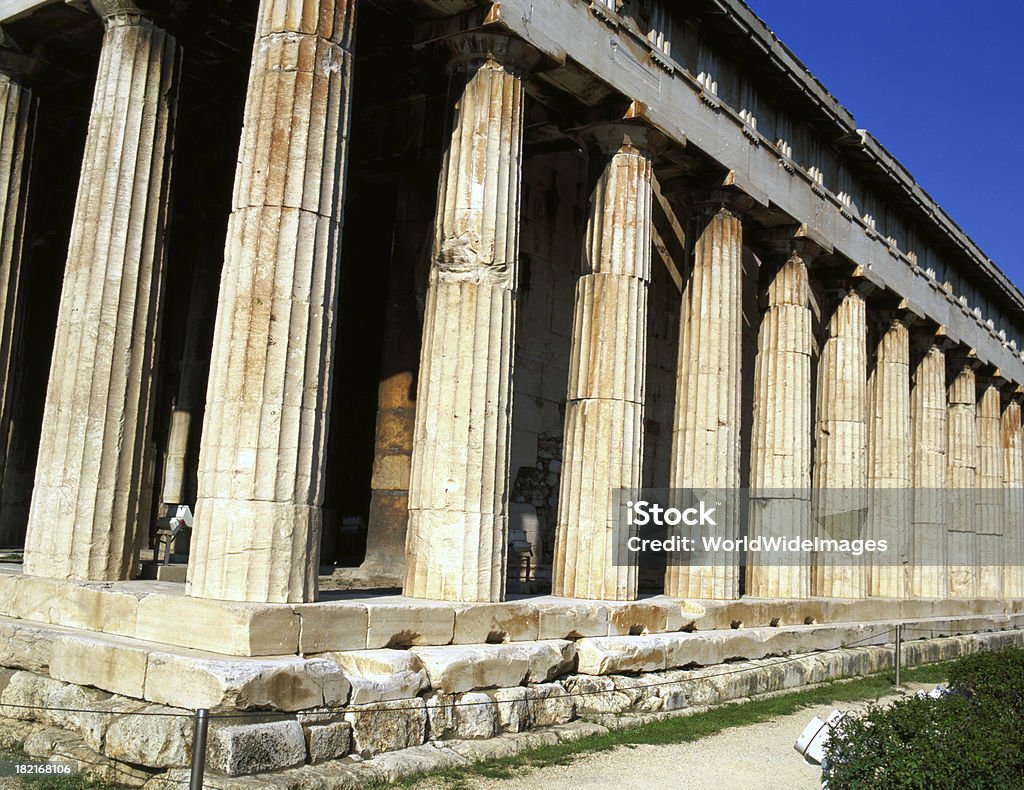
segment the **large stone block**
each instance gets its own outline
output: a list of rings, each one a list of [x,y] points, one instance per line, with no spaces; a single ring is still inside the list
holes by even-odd
[[[302,727],[296,720],[250,724],[219,726],[211,729],[207,758],[208,766],[230,777],[277,770],[304,764],[306,757],[306,743]]]
[[[432,740],[439,740],[448,738],[483,739],[494,737],[498,730],[498,718],[497,705],[491,696],[478,692],[472,692],[461,694],[449,694],[433,692],[425,698],[428,717],[428,737]]]
[[[210,708],[265,709],[291,711],[317,707],[343,705],[347,700],[350,686],[337,664],[325,659],[302,659],[298,658],[237,661],[208,657],[155,652],[150,655],[147,672],[145,694],[147,700],[178,707],[193,708]]]
[[[365,756],[422,745],[426,739],[427,717],[424,700],[417,699],[377,703],[365,707],[355,706],[345,714],[345,718],[352,726],[356,751]]]
[[[411,652],[404,650],[380,649],[334,653],[328,656],[342,668],[352,687],[349,703],[355,705],[384,701],[413,698],[429,686],[426,674],[418,658]]]
[[[540,684],[530,687],[531,699],[529,704],[532,727],[542,727],[563,724],[573,720],[576,716],[577,703],[575,698],[569,694],[563,686],[557,683]]]
[[[144,693],[149,651],[142,646],[128,644],[126,640],[114,638],[93,638],[65,633],[54,641],[50,670],[51,678],[86,686],[92,686],[126,696],[142,700]]]
[[[582,674],[603,675],[618,673],[646,672],[663,670],[666,666],[666,646],[662,637],[650,636],[613,636],[601,638],[590,638],[582,639],[577,642],[578,672]]]
[[[529,602],[520,601],[516,602],[474,604],[455,604],[455,619],[454,644],[473,644],[536,641],[539,637],[539,611]]]
[[[320,725],[311,725],[304,728],[306,734],[309,758],[310,763],[315,764],[339,758],[347,754],[351,748],[352,734],[352,728],[350,723],[345,721],[338,721]]]
[[[300,618],[299,653],[305,655],[333,651],[360,650],[366,647],[366,638],[368,615],[365,606],[352,602],[320,602],[322,603],[294,605],[293,609]]]
[[[0,619],[0,666],[18,669],[22,669],[41,674],[47,673],[52,656],[54,642],[52,629],[37,627],[23,621]]]
[[[641,635],[662,633],[668,630],[669,620],[676,624],[680,623],[679,606],[664,600],[647,599],[640,601],[623,603],[619,602],[604,602],[608,615],[608,636],[627,635]]]
[[[122,715],[110,717],[110,723],[105,732],[103,754],[120,761],[155,768],[187,767],[191,762],[193,715],[190,711],[154,706],[146,706],[139,711],[142,715]]]
[[[134,634],[139,595],[110,585],[27,576],[17,576],[14,585],[14,597],[9,606],[10,615],[17,618],[81,629],[130,636]]]
[[[544,597],[530,601],[539,612],[538,639],[575,639],[583,637],[603,637],[609,634],[608,610],[602,603],[556,597]]]
[[[298,649],[301,618],[291,606],[279,604],[253,604],[154,594],[146,597],[139,603],[135,635],[139,639],[239,656],[272,656],[296,654]]]
[[[498,689],[491,693],[495,701],[499,726],[502,732],[517,733],[531,728],[530,701],[535,697],[532,689],[528,687],[517,686],[512,688]]]
[[[510,687],[529,682],[546,682],[570,670],[575,660],[575,647],[573,643],[561,640],[487,645],[413,648],[425,667],[432,688],[437,691],[455,693],[480,689]]]
[[[398,597],[367,602],[368,619],[366,647],[370,649],[377,648],[402,648],[418,645],[448,645],[454,637],[455,611],[451,604]]]

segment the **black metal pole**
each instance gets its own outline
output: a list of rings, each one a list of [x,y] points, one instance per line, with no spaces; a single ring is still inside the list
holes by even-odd
[[[901,683],[901,658],[902,632],[903,628],[902,624],[897,624],[896,628],[895,651],[895,683],[896,687],[900,687]]]
[[[198,709],[195,715],[191,767],[190,790],[202,790],[203,787],[209,714],[209,709]]]

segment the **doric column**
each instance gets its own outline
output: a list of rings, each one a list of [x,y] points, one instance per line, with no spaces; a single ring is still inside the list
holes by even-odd
[[[870,492],[868,523],[868,536],[877,541],[885,540],[887,551],[872,556],[869,567],[869,596],[900,598],[908,596],[910,586],[910,475],[909,456],[910,424],[909,333],[906,325],[900,320],[894,320],[883,328],[875,351],[875,366],[869,378],[868,485]]]
[[[422,598],[463,601],[498,601],[504,598],[506,573],[509,463],[518,271],[524,96],[523,77],[532,55],[521,41],[498,35],[471,34],[450,41],[455,55],[450,93],[453,106],[451,130],[441,170],[434,250],[424,316],[409,489],[409,520],[406,541],[405,594]]]
[[[813,474],[814,500],[814,534],[821,539],[842,541],[864,538],[866,509],[867,452],[867,329],[865,300],[856,290],[848,290],[829,319],[818,365],[818,381],[816,393],[816,437]],[[813,591],[816,596],[858,598],[866,595],[866,567],[855,559],[839,559],[839,554],[824,552],[816,556],[813,571]]]
[[[981,384],[981,395],[977,403],[976,426],[978,447],[976,481],[975,523],[977,559],[977,597],[1001,598],[1003,587],[1002,568],[1004,560],[1003,534],[1004,530],[1004,454],[1001,431],[1001,396],[998,388],[990,379]]]
[[[162,505],[174,505],[194,502],[195,496],[197,455],[208,373],[208,329],[217,304],[217,287],[216,272],[200,265],[193,274],[186,316],[187,323],[177,389],[171,413],[166,443],[160,499]]]
[[[1007,403],[1003,409],[1001,420],[1001,441],[1004,454],[1003,469],[1005,492],[1005,529],[1003,542],[1004,568],[1002,597],[1010,599],[1024,598],[1024,454],[1024,439],[1022,432],[1020,401],[1014,399]]]
[[[730,209],[712,203],[695,219],[699,229],[694,247],[692,272],[685,285],[682,297],[670,481],[671,488],[737,492],[740,480],[742,286],[742,222]],[[731,599],[739,597],[739,568],[728,562],[726,554],[708,554],[702,558],[705,564],[689,567],[681,556],[669,557],[665,580],[665,595],[710,599]],[[726,521],[720,520],[714,534],[733,540],[739,536],[739,515],[733,507],[726,513]],[[699,527],[689,537],[698,538]]]
[[[36,104],[20,68],[19,57],[7,51],[0,49],[0,491],[6,476],[7,454],[14,402],[14,370],[22,340],[21,327],[24,307],[21,287],[23,246],[36,112]],[[15,534],[14,525],[0,523],[0,546],[11,546],[21,541],[21,534]]]
[[[947,568],[950,597],[967,598],[976,596],[977,560],[975,526],[975,493],[977,458],[976,393],[975,372],[969,360],[957,360],[949,383],[947,395],[948,412],[947,445],[947,483],[950,493],[947,503]]]
[[[767,308],[761,320],[756,361],[751,452],[749,538],[778,537],[803,540],[811,538],[811,367],[812,337],[807,264],[795,251],[773,276],[767,290]],[[807,598],[810,594],[810,562],[800,564],[787,554],[762,551],[749,554],[747,570],[747,594],[754,597],[775,598]]]
[[[316,595],[327,430],[350,105],[355,17],[355,0],[262,0],[259,10],[214,334],[199,464],[197,505],[189,568],[189,594],[200,597],[267,602],[311,601]]]
[[[652,165],[646,128],[633,125],[610,124],[594,128],[587,136],[595,157],[600,155],[603,166],[592,195],[584,242],[582,275],[577,282],[566,409],[563,458],[553,572],[553,590],[555,595],[602,600],[634,600],[637,594],[637,568],[624,560],[629,528],[613,507],[613,492],[618,489],[640,489],[643,452],[647,301],[651,270]]]
[[[25,573],[49,577],[111,580],[128,578],[136,564],[139,523],[149,515],[140,512],[145,462],[151,430],[150,412],[163,265],[178,61],[175,40],[122,0],[95,0],[103,14],[105,27],[60,302],[25,549]]]
[[[931,344],[918,360],[912,379],[910,411],[911,425],[911,470],[913,494],[911,595],[924,598],[946,598],[948,594],[946,567],[947,408],[946,403],[946,355],[939,346]]]

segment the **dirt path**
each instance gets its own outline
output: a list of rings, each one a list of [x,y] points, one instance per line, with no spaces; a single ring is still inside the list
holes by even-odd
[[[797,737],[814,715],[824,718],[835,709],[860,711],[870,703],[864,701],[812,706],[770,721],[729,729],[698,741],[673,745],[624,747],[587,756],[567,765],[528,769],[505,781],[471,776],[460,787],[472,790],[550,790],[555,787],[575,790],[604,790],[615,787],[684,790],[778,790],[818,790],[821,780],[820,767],[805,762],[793,747]],[[419,790],[442,790],[446,785],[436,780],[426,780],[414,786]],[[913,684],[912,689],[930,688],[934,685]]]

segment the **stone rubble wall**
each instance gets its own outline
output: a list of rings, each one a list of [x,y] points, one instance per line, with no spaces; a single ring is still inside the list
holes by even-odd
[[[203,656],[193,651],[151,652],[152,667],[175,665],[175,671],[146,677],[141,700],[123,672],[109,680],[109,666],[127,666],[94,637],[6,620],[0,639],[0,714],[6,739],[14,738],[34,758],[61,755],[124,783],[167,787],[180,780],[191,759],[192,708],[213,708],[207,765],[223,788],[222,778],[260,774],[260,786],[352,786],[354,771],[360,782],[422,768],[461,763],[489,750],[472,744],[510,737],[591,719],[611,716],[685,711],[885,669],[893,666],[893,622],[759,628],[500,644],[338,652],[309,659],[258,660]],[[951,659],[978,650],[1024,644],[1024,614],[922,620],[908,624],[902,662],[907,666]]]

